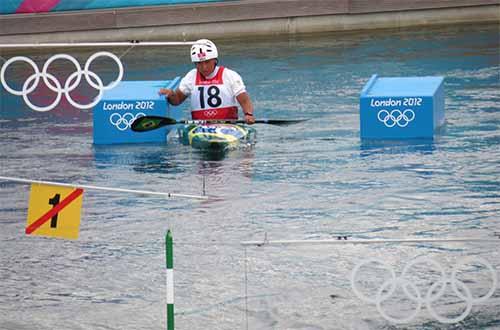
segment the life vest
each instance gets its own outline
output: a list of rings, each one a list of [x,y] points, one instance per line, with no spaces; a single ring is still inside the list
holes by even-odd
[[[209,79],[205,78],[198,71],[196,74],[194,88],[191,94],[191,103],[192,109],[191,114],[193,120],[208,120],[212,119],[217,120],[221,120],[238,119],[238,109],[236,101],[231,89],[227,84],[224,84],[223,77],[224,67],[220,66],[215,76]]]

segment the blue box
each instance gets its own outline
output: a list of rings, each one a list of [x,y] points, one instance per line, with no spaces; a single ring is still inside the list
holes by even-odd
[[[123,81],[114,88],[110,90],[105,91],[101,101],[94,107],[93,116],[93,134],[94,144],[140,143],[145,142],[166,142],[167,134],[171,127],[165,127],[147,132],[133,132],[130,128],[133,121],[140,116],[149,115],[166,116],[169,106],[164,97],[158,94],[159,88],[175,88],[181,78],[177,77],[169,81]]]
[[[360,98],[360,135],[362,139],[433,139],[436,129],[444,124],[445,119],[444,112],[444,77],[388,77],[384,78],[373,75],[363,88]]]

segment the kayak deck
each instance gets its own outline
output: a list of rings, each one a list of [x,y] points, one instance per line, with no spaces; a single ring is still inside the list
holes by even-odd
[[[178,130],[181,143],[186,145],[190,145],[194,148],[205,151],[214,152],[224,152],[238,148],[241,145],[253,144],[255,141],[256,130],[245,125],[230,124],[222,123],[206,123],[204,124],[190,124],[181,126]]]

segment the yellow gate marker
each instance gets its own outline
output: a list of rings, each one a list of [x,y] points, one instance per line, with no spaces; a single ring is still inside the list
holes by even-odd
[[[70,239],[77,239],[79,234],[80,218],[83,196],[83,189],[48,185],[32,184],[31,187],[26,230],[25,231],[27,235],[35,235],[55,237]]]

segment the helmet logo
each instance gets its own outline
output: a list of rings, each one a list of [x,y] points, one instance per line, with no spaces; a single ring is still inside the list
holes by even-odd
[[[199,60],[200,59],[204,59],[207,55],[206,53],[200,50],[200,51],[197,55]]]

